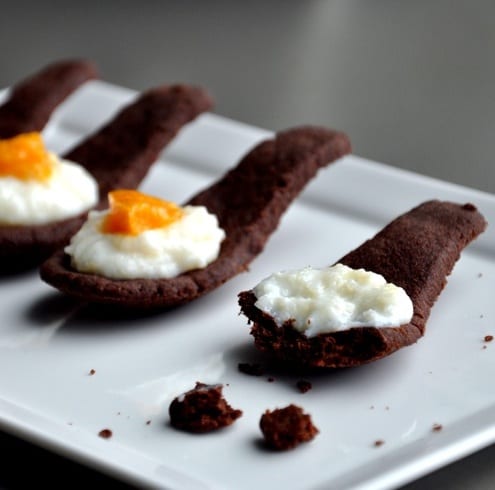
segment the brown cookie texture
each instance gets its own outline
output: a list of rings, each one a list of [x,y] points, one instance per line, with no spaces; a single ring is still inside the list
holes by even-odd
[[[121,188],[136,189],[160,153],[175,136],[182,127],[212,106],[212,100],[202,88],[183,85],[164,85],[150,90],[144,93],[132,103],[120,111],[114,118],[67,153],[62,158],[76,162],[86,168],[96,180],[99,186],[100,201],[95,208],[104,208],[107,204],[107,193],[111,190]],[[0,226],[0,263],[3,272],[9,272],[39,264],[66,244],[70,238],[80,227],[87,216],[87,212],[74,217],[41,225],[29,226]]]
[[[304,442],[308,442],[314,438],[320,431],[314,426],[310,415],[305,413],[302,408],[293,404],[291,404],[286,407],[271,411],[267,409],[260,419],[260,428],[267,446],[276,450],[287,450],[292,449]]]
[[[289,323],[278,326],[271,317],[255,307],[256,297],[251,290],[239,293],[239,303],[242,311],[252,323],[251,331],[257,348],[284,363],[313,367],[331,368],[356,366],[382,358],[401,348],[414,343],[424,335],[426,323],[433,305],[446,284],[447,279],[460,255],[461,251],[485,229],[487,224],[484,218],[474,205],[433,200],[423,203],[395,219],[376,235],[342,258],[338,262],[355,269],[361,268],[383,275],[387,281],[403,288],[412,300],[414,309],[413,317],[410,323],[387,328],[359,327],[343,331],[308,337],[292,328]]]
[[[34,131],[40,132],[45,126],[54,110],[72,93],[84,83],[98,76],[97,70],[92,62],[85,60],[78,60],[74,59],[55,62],[45,67],[38,72],[13,86],[7,99],[0,107],[0,138],[10,138],[23,133]]]
[[[242,411],[231,407],[225,399],[222,393],[223,385],[210,385],[197,382],[195,388],[174,399],[169,406],[169,410],[170,422],[172,426],[180,430],[195,433],[201,433],[210,432],[230,425],[242,415]]]
[[[263,249],[272,232],[277,228],[281,216],[305,186],[316,174],[319,168],[324,167],[350,152],[351,148],[348,137],[343,133],[325,128],[308,126],[291,129],[278,133],[274,138],[258,144],[242,158],[238,165],[229,171],[215,183],[197,194],[187,204],[204,206],[218,218],[220,227],[225,231],[226,237],[221,246],[219,257],[207,267],[190,271],[171,279],[152,279],[112,280],[96,274],[79,273],[70,266],[70,258],[61,251],[42,266],[41,276],[45,281],[67,294],[92,302],[105,303],[137,308],[165,308],[187,303],[218,287],[237,274],[246,270],[249,264]]]
[[[107,204],[106,196],[109,191],[121,188],[135,188],[142,180],[163,149],[170,143],[182,128],[202,113],[213,108],[213,100],[203,88],[182,84],[174,85],[163,85],[146,91],[133,103],[122,109],[110,123],[99,129],[67,153],[64,158],[78,163],[91,173],[98,183],[101,199],[99,207]]]

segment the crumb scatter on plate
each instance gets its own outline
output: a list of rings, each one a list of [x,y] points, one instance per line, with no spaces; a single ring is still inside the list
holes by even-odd
[[[194,388],[173,399],[169,407],[170,424],[177,429],[193,433],[203,433],[210,432],[231,425],[242,415],[242,411],[234,408],[227,402],[222,393],[223,385],[219,384],[211,385],[199,382],[197,382]]]
[[[293,404],[291,404],[283,408],[276,409],[272,411],[268,410],[261,416],[260,423],[260,428],[267,446],[273,449],[281,451],[292,449],[304,442],[308,442],[314,438],[319,432],[318,428],[314,426],[310,415],[305,413],[302,408]]]
[[[254,363],[242,362],[238,364],[238,370],[243,373],[248,375],[255,376],[261,376],[265,373],[265,369],[264,368],[261,364],[257,363]]]
[[[112,437],[113,433],[110,429],[103,429],[98,433],[99,437],[100,437],[104,439],[108,439]]]
[[[312,389],[312,384],[310,381],[303,379],[301,379],[297,381],[296,385],[299,391],[304,394]]]

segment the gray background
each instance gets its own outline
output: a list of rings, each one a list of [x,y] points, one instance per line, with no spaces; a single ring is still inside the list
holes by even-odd
[[[495,131],[495,4],[494,0],[456,1],[441,0],[423,1],[348,0],[344,1],[174,1],[87,1],[74,3],[67,1],[24,2],[1,2],[0,32],[1,50],[0,86],[7,86],[43,65],[58,58],[80,56],[94,59],[106,81],[140,90],[165,82],[182,81],[204,85],[216,97],[216,113],[273,130],[306,123],[321,124],[345,130],[351,136],[355,154],[492,193],[495,189],[494,141]],[[58,484],[69,475],[84,484],[102,483],[115,488],[118,483],[0,433],[0,449],[9,458],[0,470],[0,485],[17,487],[27,476],[7,468],[21,457],[27,466],[36,470],[39,483]],[[453,489],[487,489],[495,486],[495,448],[488,448],[405,487],[409,490],[446,488]]]

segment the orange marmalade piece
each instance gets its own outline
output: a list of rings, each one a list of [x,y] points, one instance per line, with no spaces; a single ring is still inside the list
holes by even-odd
[[[50,178],[53,170],[52,158],[49,152],[45,148],[41,134],[37,132],[30,132],[6,139],[0,139],[0,176],[5,177],[14,177],[21,180],[28,180],[45,181]]]
[[[116,234],[137,235],[147,230],[165,227],[181,218],[183,214],[183,210],[174,203],[150,196],[134,190],[116,190],[109,192],[109,203],[110,207],[109,212],[103,221],[102,228],[102,233]]]

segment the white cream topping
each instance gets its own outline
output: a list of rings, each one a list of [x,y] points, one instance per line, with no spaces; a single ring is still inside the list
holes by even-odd
[[[160,278],[172,278],[186,271],[205,267],[218,257],[221,243],[226,234],[218,225],[218,221],[215,215],[211,214],[202,206],[185,206],[183,217],[163,228],[151,229],[136,235],[101,233],[102,223],[109,211],[91,211],[84,226],[73,236],[70,244],[64,250],[70,255],[72,266],[81,272],[95,273],[113,279]]]
[[[271,316],[279,326],[290,321],[293,328],[309,337],[324,333],[335,332],[361,326],[382,327],[396,327],[411,321],[413,313],[413,304],[404,289],[386,281],[381,275],[361,269],[356,270],[340,264],[322,269],[306,268],[300,270],[276,273],[260,282],[253,291],[257,298],[256,307]]]
[[[83,167],[70,161],[58,159],[57,155],[51,154],[53,169],[52,175],[45,181],[23,180],[10,176],[0,177],[0,225],[39,225],[76,216],[94,206],[98,199],[98,186],[95,180]]]

